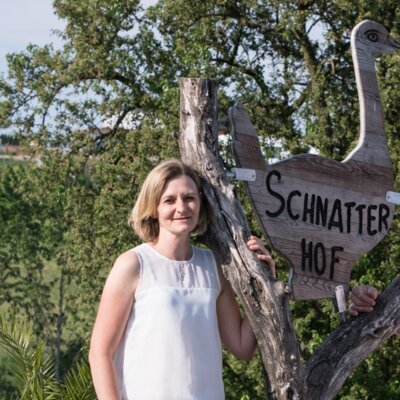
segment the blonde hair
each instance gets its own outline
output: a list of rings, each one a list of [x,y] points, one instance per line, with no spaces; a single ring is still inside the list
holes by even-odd
[[[129,223],[142,240],[146,242],[152,242],[158,238],[159,232],[159,226],[157,216],[157,208],[168,181],[181,176],[188,176],[194,181],[200,197],[200,208],[199,219],[193,233],[201,234],[205,232],[210,221],[213,217],[213,213],[207,199],[203,195],[201,189],[201,180],[198,172],[178,159],[169,159],[158,164],[148,175],[143,184],[129,219]]]

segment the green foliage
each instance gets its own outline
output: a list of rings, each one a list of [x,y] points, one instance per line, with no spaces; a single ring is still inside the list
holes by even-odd
[[[92,400],[96,399],[95,393],[91,378],[90,369],[88,363],[82,360],[76,363],[75,367],[68,372],[65,377],[63,385],[61,385],[60,393],[58,398],[64,399],[79,400]]]
[[[65,378],[64,382],[60,382],[55,379],[54,370],[54,360],[45,353],[45,344],[43,340],[35,340],[32,334],[31,329],[27,324],[14,321],[8,323],[0,318],[0,347],[8,354],[7,362],[8,370],[14,378],[16,388],[18,392],[10,395],[21,400],[29,399],[40,400],[64,399],[67,400],[91,400],[96,398],[94,390],[91,381],[90,370],[87,363],[81,362],[77,363],[75,367],[69,371]]]
[[[225,385],[225,395],[227,400],[255,400],[265,398],[265,387],[264,376],[258,352],[254,359],[248,363],[240,362],[228,352],[224,350],[223,355],[223,377]]]
[[[2,244],[0,252],[0,294],[1,303],[8,303],[16,313],[25,312],[35,325],[37,332],[42,331],[46,324],[46,318],[43,318],[51,306],[46,297],[50,287],[43,277],[44,267],[44,261],[49,258],[50,249],[55,243],[49,240],[54,234],[55,224],[48,223],[48,217],[52,210],[44,207],[38,202],[32,203],[26,199],[32,189],[31,181],[27,179],[29,166],[11,166],[0,169],[0,223],[2,227],[0,234],[0,239]]]
[[[51,360],[44,355],[43,342],[37,343],[34,349],[32,348],[30,328],[26,326],[17,326],[14,322],[7,326],[3,320],[0,320],[0,347],[4,349],[9,357],[9,363],[12,367],[13,376],[21,399],[27,399],[31,398],[38,399],[44,399],[48,394],[44,386],[44,381],[48,376],[51,380],[53,370]]]
[[[383,399],[393,400],[397,400],[399,396],[400,376],[400,368],[398,360],[398,356],[399,338],[393,337],[385,346],[371,354],[359,368],[357,368],[346,382],[341,391],[338,398],[346,400],[358,399],[363,400]],[[372,380],[370,375],[374,375]]]
[[[47,336],[46,351],[58,353],[59,373],[64,379],[90,332],[104,280],[116,256],[139,242],[125,222],[147,172],[160,160],[178,154],[179,110],[179,78],[189,76],[215,78],[220,81],[219,114],[225,116],[228,108],[239,100],[244,104],[259,133],[266,158],[278,159],[313,149],[330,158],[342,160],[358,140],[358,100],[349,48],[350,32],[357,22],[367,18],[382,22],[398,39],[400,10],[396,0],[382,2],[345,0],[319,1],[272,0],[268,1],[236,0],[161,0],[145,11],[137,0],[54,0],[54,12],[67,23],[65,30],[59,33],[65,45],[60,49],[32,44],[22,52],[8,55],[8,75],[0,78],[0,126],[12,128],[37,163],[1,166],[0,171],[0,295],[2,311],[20,313],[31,321],[34,334]],[[385,366],[386,360],[397,366],[399,358],[398,339],[392,339],[358,368],[343,389],[342,398],[399,398],[398,368]],[[359,262],[352,275],[352,283],[372,283],[382,291],[397,274],[400,255],[398,213],[385,240]],[[308,359],[314,350],[339,322],[330,302],[298,302],[292,304],[292,315],[304,358]],[[399,190],[399,82],[399,53],[379,60],[378,71],[388,139],[396,175],[396,190]],[[225,356],[225,381],[228,398],[263,398],[262,374],[257,363],[248,366]],[[241,186],[238,190],[254,233],[261,234]],[[228,147],[223,144],[221,150],[228,168],[234,164]],[[12,392],[13,382],[2,374],[0,382]],[[279,259],[279,276],[286,280],[286,265]],[[86,387],[70,376],[72,387]]]
[[[0,134],[0,144],[3,145],[8,144],[15,145],[19,145],[19,140],[16,138],[10,135],[2,134]]]

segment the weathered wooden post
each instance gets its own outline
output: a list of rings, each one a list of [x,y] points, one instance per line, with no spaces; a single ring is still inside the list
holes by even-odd
[[[257,338],[263,362],[269,378],[272,391],[269,398],[278,399],[299,399],[304,398],[305,377],[298,346],[289,313],[288,296],[285,290],[285,284],[270,278],[266,269],[261,267],[256,257],[247,249],[246,242],[250,232],[241,206],[236,197],[234,185],[230,183],[226,174],[218,151],[217,128],[217,82],[212,80],[187,78],[180,81],[181,95],[180,103],[181,119],[179,144],[183,161],[195,167],[204,176],[204,192],[216,212],[216,221],[212,228],[204,237],[205,244],[214,251],[222,265],[223,270],[243,304]]]

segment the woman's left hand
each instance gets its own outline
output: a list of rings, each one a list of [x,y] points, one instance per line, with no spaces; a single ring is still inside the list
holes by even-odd
[[[353,288],[350,294],[350,304],[348,310],[349,314],[353,316],[357,316],[361,312],[370,312],[372,311],[379,293],[377,289],[371,286],[365,285],[358,285]]]
[[[357,316],[361,312],[370,312],[372,311],[379,293],[377,289],[371,286],[365,285],[358,285],[353,288],[350,294],[350,304],[348,309],[348,313],[352,316]],[[400,328],[394,333],[400,337]]]
[[[248,248],[252,251],[256,252],[257,256],[258,259],[267,263],[268,266],[271,274],[273,278],[276,278],[276,275],[275,262],[270,253],[265,247],[262,242],[258,237],[254,236],[250,236],[247,243]]]

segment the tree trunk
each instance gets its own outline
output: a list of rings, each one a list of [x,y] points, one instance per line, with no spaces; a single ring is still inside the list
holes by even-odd
[[[181,95],[180,104],[180,135],[179,142],[182,160],[197,169],[202,175],[204,193],[215,211],[216,219],[202,238],[203,242],[211,249],[222,266],[223,271],[243,305],[257,339],[264,367],[267,373],[271,391],[266,395],[270,399],[284,400],[293,399],[303,399],[328,400],[334,397],[347,377],[355,367],[400,327],[400,278],[395,279],[391,286],[379,298],[374,312],[355,319],[349,320],[339,326],[316,352],[305,369],[301,360],[299,348],[291,321],[289,309],[289,297],[285,283],[275,280],[268,275],[267,269],[262,267],[255,255],[247,249],[246,243],[250,232],[242,207],[237,198],[235,187],[229,180],[224,170],[223,163],[218,151],[217,124],[217,83],[213,80],[184,78],[180,82]]]
[[[206,245],[213,250],[235,292],[241,300],[257,339],[265,368],[269,377],[272,390],[271,399],[301,399],[304,394],[305,377],[298,346],[290,318],[288,299],[284,283],[274,280],[268,276],[268,271],[262,267],[253,253],[247,249],[246,243],[250,232],[241,205],[237,199],[234,186],[229,181],[224,171],[223,164],[218,152],[217,123],[217,82],[201,79],[181,79],[181,107],[180,148],[183,161],[191,165],[201,173],[204,179],[204,192],[215,211],[216,221],[203,237]]]
[[[58,310],[57,319],[57,329],[55,341],[55,376],[57,381],[61,381],[61,344],[62,332],[64,317],[63,309],[64,303],[63,304],[64,298],[64,260],[61,263],[60,273],[59,294]]]

